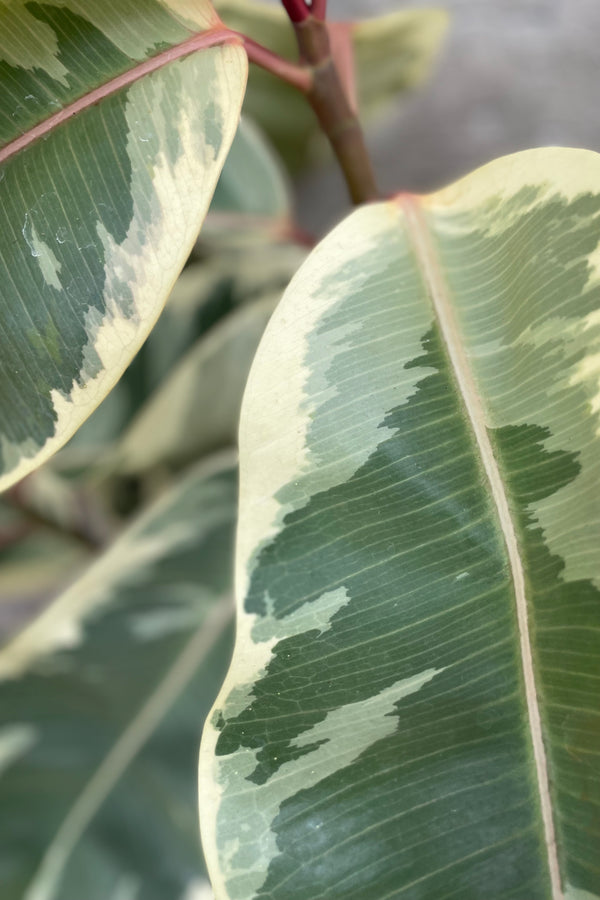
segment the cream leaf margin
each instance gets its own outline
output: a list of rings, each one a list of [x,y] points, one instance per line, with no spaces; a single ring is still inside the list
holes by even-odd
[[[105,246],[107,279],[105,300],[107,308],[104,317],[90,316],[86,324],[89,346],[101,360],[103,366],[97,376],[73,386],[68,397],[53,389],[51,396],[56,417],[54,434],[34,453],[29,440],[20,445],[3,443],[4,458],[19,460],[0,479],[0,492],[20,480],[52,456],[70,438],[116,383],[155,323],[164,304],[156,301],[157,291],[164,302],[168,296],[190,251],[209,206],[217,179],[236,131],[247,77],[247,57],[242,47],[231,44],[202,51],[203,55],[212,55],[215,61],[214,95],[208,99],[227,110],[221,146],[217,155],[211,158],[208,143],[192,124],[197,111],[197,96],[184,97],[178,120],[181,152],[174,168],[164,156],[157,161],[152,182],[154,193],[154,218],[149,227],[142,247],[139,236],[140,210],[148,204],[146,179],[142,177],[132,184],[134,215],[128,234],[122,244],[116,245],[103,229],[98,229],[98,237]],[[130,266],[134,274],[136,315],[126,316],[110,293],[112,271],[122,272],[124,266]],[[141,103],[148,103],[147,89],[153,85],[160,91],[160,83],[153,74],[129,87],[126,113],[130,131],[130,154],[139,154],[135,125],[139,116],[135,101],[139,93]],[[178,61],[179,66],[186,67],[195,58],[191,56]],[[215,177],[206,177],[211,170]]]

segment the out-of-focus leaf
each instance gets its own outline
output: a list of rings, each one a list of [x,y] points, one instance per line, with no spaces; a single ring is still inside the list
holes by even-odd
[[[448,16],[442,9],[400,10],[372,20],[333,24],[340,35],[345,29],[349,38],[351,59],[344,62],[353,66],[361,118],[366,122],[405,92],[420,86],[429,73],[447,26]],[[290,167],[296,170],[323,154],[325,143],[311,108],[297,90],[263,70],[252,67],[244,109],[264,130]],[[215,5],[221,17],[228,26],[244,33],[287,59],[296,60],[298,53],[295,37],[286,14],[277,6],[243,0],[216,0]]]
[[[423,84],[430,74],[448,25],[448,14],[442,9],[404,9],[378,17],[350,24],[355,57],[357,98],[359,111],[368,119],[382,113],[399,96]]]
[[[291,189],[282,166],[258,128],[248,119],[242,119],[233,142],[214,194],[205,226],[212,230],[236,227],[278,226],[281,231],[289,226],[291,211]]]
[[[307,254],[307,245],[285,240],[274,241],[259,230],[258,232],[234,232],[228,242],[221,234],[217,240],[209,234],[203,234],[197,246],[201,257],[207,251],[216,278],[230,283],[235,305],[256,297],[268,290],[285,287]]]
[[[106,544],[117,527],[113,512],[107,508],[103,492],[93,492],[89,486],[64,477],[48,462],[0,497],[0,644],[13,632],[20,628],[72,580],[99,547]]]
[[[240,423],[240,513],[237,537],[238,624],[234,661],[203,741],[200,785],[205,798],[203,840],[217,899],[326,900],[482,900],[596,900],[600,895],[600,265],[600,155],[582,150],[546,149],[507,156],[426,198],[405,195],[357,210],[317,247],[292,282],[268,327],[249,376]]]
[[[114,385],[152,327],[197,236],[237,126],[246,77],[247,58],[238,43],[208,46],[224,32],[209,0],[125,0],[117,5],[70,0],[30,3],[25,0],[2,0],[0,7],[0,311],[3,327],[0,337],[0,488],[5,488],[44,461],[68,439]]]
[[[200,726],[226,667],[232,637],[231,560],[236,507],[236,477],[228,458],[196,470],[145,514],[78,581],[0,653],[0,809],[0,894],[3,900],[103,900],[126,897],[147,900],[181,900],[207,890],[197,830],[196,768]]]
[[[236,443],[240,408],[247,377],[255,352],[268,321],[280,297],[277,293],[244,306],[217,325],[191,349],[166,381],[155,393],[128,429],[118,450],[118,470],[125,473],[138,473],[160,464],[180,465],[213,450]]]
[[[97,457],[102,447],[109,444],[117,438],[129,421],[133,404],[132,393],[127,382],[127,376],[125,373],[119,381],[70,439],[65,448],[60,450],[49,462],[52,466],[55,462],[61,468],[61,458],[77,456],[84,458],[89,450],[91,458]]]

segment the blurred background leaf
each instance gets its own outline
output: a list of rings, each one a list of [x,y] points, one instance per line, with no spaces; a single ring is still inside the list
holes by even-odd
[[[260,224],[271,225],[281,223],[282,227],[289,226],[291,219],[291,198],[292,190],[290,180],[274,150],[258,127],[248,117],[242,117],[212,200],[209,212],[208,227],[213,230],[234,225],[247,227],[251,218],[253,225]]]
[[[3,900],[51,900],[103,900],[112,897],[176,900],[206,889],[197,825],[196,774],[200,729],[227,667],[232,639],[231,563],[236,507],[236,475],[230,455],[196,468],[119,537],[112,547],[0,653],[0,704],[3,711],[0,733],[0,807],[0,892]]]

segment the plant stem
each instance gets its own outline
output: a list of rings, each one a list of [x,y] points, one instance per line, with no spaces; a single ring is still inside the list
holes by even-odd
[[[282,0],[282,4],[287,12],[290,19],[293,23],[297,23],[306,19],[311,14],[304,0]]]
[[[372,201],[380,198],[362,128],[344,89],[332,55],[328,30],[325,22],[310,15],[301,21],[293,22],[301,58],[312,69],[312,84],[306,95],[331,145],[343,172],[352,200],[356,204]],[[321,12],[325,4],[317,4]]]
[[[321,21],[325,21],[327,12],[327,0],[312,0],[311,5],[311,13],[314,18]]]
[[[309,94],[313,81],[313,77],[309,68],[292,63],[276,54],[265,47],[244,35],[240,34],[250,61],[263,68],[295,87],[305,94]]]

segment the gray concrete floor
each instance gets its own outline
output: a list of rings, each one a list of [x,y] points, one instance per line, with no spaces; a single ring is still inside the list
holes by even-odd
[[[525,148],[552,145],[577,146],[600,151],[600,0],[447,0],[439,4],[418,0],[402,3],[385,0],[329,0],[332,17],[345,19],[399,8],[441,6],[452,14],[447,40],[430,81],[367,136],[381,187],[386,193],[402,189],[425,191],[442,185],[496,157]],[[347,207],[344,186],[333,164],[300,180],[298,192],[298,215],[304,226],[319,233],[339,218]]]

